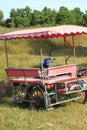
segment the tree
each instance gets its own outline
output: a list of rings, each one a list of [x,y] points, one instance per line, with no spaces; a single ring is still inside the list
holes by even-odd
[[[5,20],[5,26],[9,28],[12,26],[11,23],[11,19],[9,18]],[[14,28],[14,25],[13,26]]]
[[[4,26],[4,16],[2,11],[0,9],[0,25]]]
[[[32,24],[34,26],[39,24],[39,25],[43,24],[43,16],[41,12],[42,11],[34,10],[32,14],[31,26]]]
[[[14,9],[11,10],[10,15],[11,20],[10,20],[5,21],[9,23],[6,24],[9,25],[11,27],[17,27],[15,28],[22,27],[29,27],[31,22],[31,9],[27,6],[24,8],[26,9],[20,8],[21,9],[17,8],[16,10]]]
[[[32,11],[27,5],[24,10],[24,21],[23,19],[24,24],[23,22],[24,28],[25,26],[28,27],[31,25],[32,15]]]
[[[50,8],[44,7],[44,9],[42,11],[43,17],[44,25],[50,26],[55,25],[56,21],[56,17],[57,13],[55,10],[51,10]]]
[[[85,14],[80,10],[81,9],[77,7],[72,10],[67,10],[69,9],[63,6],[61,6],[58,12],[55,10],[53,9],[52,11],[50,8],[44,7],[42,11],[36,10],[32,11],[27,5],[24,9],[22,7],[21,9],[17,8],[15,11],[15,9],[11,9],[10,16],[10,18],[5,21],[5,25],[8,27],[17,27],[15,28],[22,27],[27,27],[39,25],[44,26],[53,26],[57,25],[70,24],[79,25],[83,25],[87,26],[87,11]]]
[[[75,8],[71,11],[73,15],[74,21],[75,19],[75,24],[78,25],[83,25],[84,21],[83,20],[83,13],[80,9],[80,8],[77,7]]]
[[[85,11],[85,14],[83,16],[83,23],[84,21],[83,25],[86,26],[87,26],[87,11]]]
[[[72,16],[71,12],[66,8],[67,7],[61,6],[57,14],[56,21],[57,24],[73,24]]]
[[[8,20],[6,20],[6,24],[10,27],[17,27],[15,25],[15,21],[17,14],[16,10],[15,9],[11,9],[10,15],[10,19]]]

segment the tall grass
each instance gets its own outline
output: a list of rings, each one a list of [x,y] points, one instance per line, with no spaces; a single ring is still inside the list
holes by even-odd
[[[30,110],[27,108],[23,109],[23,108],[12,105],[12,103],[8,102],[4,102],[4,100],[7,101],[4,98],[3,103],[0,103],[0,129],[7,130],[26,130],[60,130],[86,130],[87,126],[87,105],[84,105],[80,102],[82,101],[81,99],[77,101],[73,102],[71,102],[64,104],[60,105],[56,107],[52,110],[51,111],[41,110],[38,111],[34,110]]]

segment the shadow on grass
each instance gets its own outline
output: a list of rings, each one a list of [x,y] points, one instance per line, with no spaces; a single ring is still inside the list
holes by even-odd
[[[50,49],[53,53],[53,55],[64,55],[64,48],[63,37],[61,40],[60,38],[56,40],[46,39],[36,39],[28,40],[28,44],[27,45],[29,49],[30,47],[32,51],[35,55],[39,55],[40,53],[40,49],[44,50],[43,51],[43,55],[48,55],[48,51],[49,53]],[[87,47],[86,47],[79,45],[75,47],[76,52],[76,56],[79,57],[85,56],[83,57],[87,56]],[[70,48],[67,44],[66,47],[66,51],[69,52]]]
[[[12,102],[11,97],[12,96],[4,95],[0,95],[0,107],[2,105],[7,106],[11,108],[15,108],[24,109],[31,111],[33,110],[34,111],[38,111],[36,112],[41,111],[46,111],[46,110],[46,109],[46,108],[42,107],[39,107],[37,108],[33,106],[31,106],[27,103],[22,103],[20,104]],[[55,109],[65,108],[69,106],[71,106],[69,105],[73,103],[74,105],[75,103],[82,104],[83,106],[82,101],[84,99],[80,99],[78,100],[74,100],[69,102],[63,103],[56,105],[55,104],[52,108],[54,109],[57,110]],[[51,111],[49,110],[52,110],[51,107],[50,109],[48,109],[47,110]]]
[[[37,108],[34,106],[29,105],[29,103],[19,103],[19,104],[14,102],[13,103],[11,98],[12,96],[11,92],[10,94],[6,93],[4,94],[0,94],[0,105],[8,106],[12,108],[15,107],[13,108],[17,108],[29,110],[41,111],[45,111],[47,109],[43,107],[37,107]],[[53,106],[54,109],[59,109],[57,108],[61,107],[59,108],[64,107],[68,104],[66,103],[64,103],[62,104],[61,104]]]

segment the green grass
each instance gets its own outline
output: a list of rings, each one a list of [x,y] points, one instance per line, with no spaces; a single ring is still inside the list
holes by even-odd
[[[84,105],[80,102],[82,102],[82,99],[81,99],[77,101],[71,102],[57,106],[52,110],[48,111],[44,110],[37,110],[39,111],[34,110],[30,110],[27,108],[24,109],[13,104],[12,104],[10,100],[6,98],[4,98],[0,104],[0,129],[7,130],[26,130],[60,130],[86,130],[87,126],[87,105]]]
[[[12,96],[8,96],[8,92],[4,97],[4,95],[0,95],[0,130],[86,130],[87,128],[87,104],[83,105],[82,103],[84,96],[79,100],[71,102],[56,106],[53,110],[49,111],[45,110],[37,110],[39,111],[33,110],[28,109],[30,108],[25,108],[17,106],[18,105],[13,104],[10,98]],[[44,58],[48,56],[48,54],[49,50],[53,50],[52,55],[52,57],[54,57],[57,59],[53,62],[53,66],[59,65],[63,65],[65,64],[64,57],[63,38],[57,38],[59,39],[53,38],[55,39],[51,39],[35,40],[36,39],[28,40],[23,40],[25,39],[19,40],[20,39],[8,41],[7,42],[8,49],[9,67],[23,68],[40,67],[41,65],[41,58],[44,59]],[[78,67],[83,67],[87,68],[87,36],[81,36],[75,37],[76,53],[76,63],[80,66]],[[5,49],[4,45],[4,41],[0,41],[0,74],[2,78],[6,81],[7,79],[5,71],[6,66]],[[5,29],[4,31],[2,27],[0,31],[2,33],[7,32],[12,30]],[[40,51],[41,47],[43,51],[43,56],[41,57],[40,55]],[[73,63],[73,56],[69,61],[69,63]],[[69,42],[72,38],[68,38]],[[67,47],[67,51],[69,51],[69,47]]]

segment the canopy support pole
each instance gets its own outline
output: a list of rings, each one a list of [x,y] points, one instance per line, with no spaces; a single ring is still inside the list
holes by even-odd
[[[42,48],[40,49],[41,61],[41,70],[43,70],[43,60],[42,56],[43,56],[42,52]]]
[[[8,57],[7,46],[6,39],[5,41],[5,47],[6,59],[6,64],[7,68],[9,68],[8,61]]]
[[[72,44],[69,43],[69,40],[68,42],[65,36],[64,39],[64,50],[65,60],[65,64],[69,64],[68,63],[69,58],[73,55],[74,59],[74,63],[76,63],[76,59],[75,50],[74,38],[74,34],[72,37]],[[66,45],[70,45],[69,46],[71,50],[69,56],[67,56],[66,51]]]
[[[65,36],[64,38],[64,52],[65,60],[65,64],[67,64],[66,53],[65,42]]]
[[[74,63],[76,63],[76,59],[75,48],[74,40],[74,36],[72,36],[72,40],[73,46],[73,53],[74,59]]]
[[[65,64],[67,64],[67,60],[66,53],[66,48],[65,43],[66,45],[65,41],[66,43],[66,38],[64,36],[64,52],[65,60]]]

